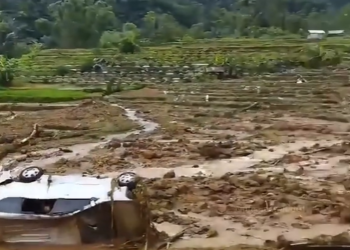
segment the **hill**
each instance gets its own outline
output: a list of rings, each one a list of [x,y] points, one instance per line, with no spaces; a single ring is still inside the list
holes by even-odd
[[[200,0],[106,0],[68,0],[64,1],[44,0],[30,0],[24,1],[2,0],[0,4],[0,41],[2,51],[9,51],[14,45],[18,46],[34,42],[42,42],[46,48],[90,48],[99,46],[106,47],[113,47],[115,43],[131,32],[139,39],[154,43],[170,42],[185,39],[195,39],[225,37],[264,37],[287,36],[298,35],[307,29],[348,29],[350,25],[350,0],[344,0],[333,1],[327,0],[269,0],[267,5],[265,0],[220,0],[216,1]]]

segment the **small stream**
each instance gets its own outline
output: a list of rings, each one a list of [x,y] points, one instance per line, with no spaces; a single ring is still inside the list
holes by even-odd
[[[142,127],[142,129],[125,133],[108,135],[105,140],[93,143],[87,143],[72,145],[74,146],[65,147],[73,152],[63,154],[65,156],[53,156],[49,158],[33,160],[33,161],[29,163],[25,162],[19,162],[16,168],[21,168],[34,165],[43,168],[48,164],[52,164],[59,160],[63,157],[67,159],[73,159],[71,158],[82,157],[87,156],[90,152],[92,150],[99,147],[102,147],[107,144],[114,139],[118,139],[122,140],[131,135],[143,134],[150,133],[156,130],[159,126],[157,123],[147,120],[142,117],[137,115],[137,111],[131,109],[125,108],[117,104],[110,104],[110,105],[118,107],[124,110],[127,117],[138,124]],[[42,155],[50,154],[60,149],[58,148],[54,148],[50,149],[34,152]],[[2,165],[8,165],[12,161],[16,159],[16,157],[7,158],[2,161]],[[56,104],[54,105],[49,105],[52,106],[77,106],[77,104]],[[28,105],[26,104],[20,104],[23,105]]]
[[[250,155],[245,157],[236,157],[229,159],[223,159],[210,161],[200,164],[198,168],[192,168],[192,165],[185,165],[179,166],[173,169],[177,176],[192,176],[198,174],[208,176],[219,177],[229,172],[233,173],[246,172],[254,172],[258,170],[252,167],[257,164],[266,161],[277,160],[292,151],[296,152],[302,148],[306,147],[308,148],[317,143],[322,147],[342,143],[338,140],[308,140],[310,141],[303,140],[292,143],[285,143],[254,152]],[[107,136],[105,140],[92,143],[77,144],[66,148],[73,152],[62,155],[52,156],[47,158],[37,159],[30,162],[19,162],[15,169],[21,169],[25,167],[34,165],[43,168],[63,158],[68,159],[80,158],[89,155],[90,151],[96,148],[103,147],[113,139],[124,139],[128,136],[135,134],[136,135],[150,133],[156,130],[160,124],[145,119],[137,114],[136,110],[126,108],[117,104],[109,104],[118,107],[124,110],[127,117],[141,126],[143,129],[120,134],[114,134]],[[328,157],[321,160],[319,158],[316,166],[313,162],[313,166],[305,168],[309,175],[299,178],[305,180],[315,178],[322,178],[334,174],[345,174],[348,170],[347,166],[339,166],[338,162],[345,157]],[[130,161],[134,166],[133,171],[142,176],[148,178],[161,177],[170,169],[157,167],[151,168],[143,168],[139,163]],[[272,166],[264,168],[265,171],[278,173],[283,171],[283,167],[279,166]],[[46,150],[36,151],[41,155],[48,155],[58,151],[58,147]],[[8,157],[1,162],[3,166],[8,166],[10,162],[16,160],[16,157]],[[62,103],[49,106],[58,107],[77,106],[77,103]],[[299,164],[288,164],[286,167],[293,171],[299,169]],[[105,173],[111,176],[118,175],[120,172]],[[40,105],[38,104],[28,104],[30,106]],[[27,104],[17,104],[20,105],[27,105]]]

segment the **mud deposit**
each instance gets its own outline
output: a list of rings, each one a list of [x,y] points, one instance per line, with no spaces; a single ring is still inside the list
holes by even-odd
[[[250,80],[231,83],[207,84],[165,85],[108,97],[106,101],[72,106],[43,112],[39,106],[35,112],[20,111],[15,118],[7,116],[0,125],[3,137],[23,138],[29,134],[31,123],[38,123],[46,132],[54,133],[47,137],[42,135],[2,161],[9,169],[35,165],[45,168],[49,173],[58,174],[83,173],[115,176],[124,171],[134,171],[143,177],[148,187],[148,195],[152,209],[153,221],[159,229],[172,235],[186,228],[184,236],[169,247],[192,249],[199,248],[232,249],[281,248],[284,242],[316,238],[320,235],[337,235],[337,238],[322,236],[323,243],[342,240],[347,241],[350,218],[349,200],[350,180],[348,176],[350,158],[349,123],[350,111],[344,103],[346,93],[342,83],[331,81],[332,76],[323,81],[312,80],[304,84],[295,84],[294,77],[283,76],[275,79]],[[54,132],[65,130],[59,125],[74,133],[85,133],[72,140],[55,137]],[[99,135],[92,140],[86,141],[87,135]],[[107,122],[113,129],[105,130]],[[209,102],[204,99],[206,95],[210,96]]]
[[[25,105],[18,104],[13,106],[5,105],[0,105],[0,149],[18,140],[26,137],[31,133],[34,124],[38,124],[40,128],[40,133],[23,149],[31,151],[41,149],[66,146],[86,142],[93,142],[106,135],[128,131],[137,128],[137,124],[123,116],[124,110],[119,107],[108,105],[102,102],[88,101],[80,104]]]

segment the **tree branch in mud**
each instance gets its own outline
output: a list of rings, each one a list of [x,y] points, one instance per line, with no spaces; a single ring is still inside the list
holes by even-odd
[[[0,160],[1,160],[7,156],[9,154],[15,152],[20,148],[28,144],[28,142],[32,139],[36,137],[39,131],[39,126],[38,124],[34,124],[33,127],[33,129],[30,135],[27,137],[23,139],[18,142],[15,142],[11,144],[4,147],[3,150],[0,151]]]
[[[185,232],[189,227],[186,227],[186,228],[182,230],[176,234],[170,237],[169,237],[167,241],[161,243],[157,248],[157,250],[159,250],[165,247],[168,249],[170,244],[173,243],[178,240],[183,236]]]
[[[6,118],[4,119],[8,121],[11,120],[15,119],[17,116],[18,115],[14,112],[12,111],[8,111],[11,113],[3,118]]]
[[[257,102],[255,102],[250,105],[244,108],[243,108],[236,113],[239,113],[244,112],[255,107],[260,103]]]

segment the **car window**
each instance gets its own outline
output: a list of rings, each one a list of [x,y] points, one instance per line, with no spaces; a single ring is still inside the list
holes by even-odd
[[[90,204],[91,200],[89,199],[57,199],[53,207],[49,214],[61,213],[63,214],[72,212],[83,209],[86,206]],[[19,214],[23,213],[22,208],[23,203],[25,199],[23,198],[14,197],[11,197],[0,200],[0,213],[15,213]]]
[[[18,214],[22,213],[22,204],[24,200],[23,198],[11,197],[9,198],[7,198],[0,200],[0,212],[5,213],[18,213]]]
[[[66,213],[70,213],[79,210],[83,209],[85,205],[86,206],[89,205],[91,200],[89,199],[58,199],[55,203],[51,211],[50,210],[50,214],[61,213],[65,214]]]

